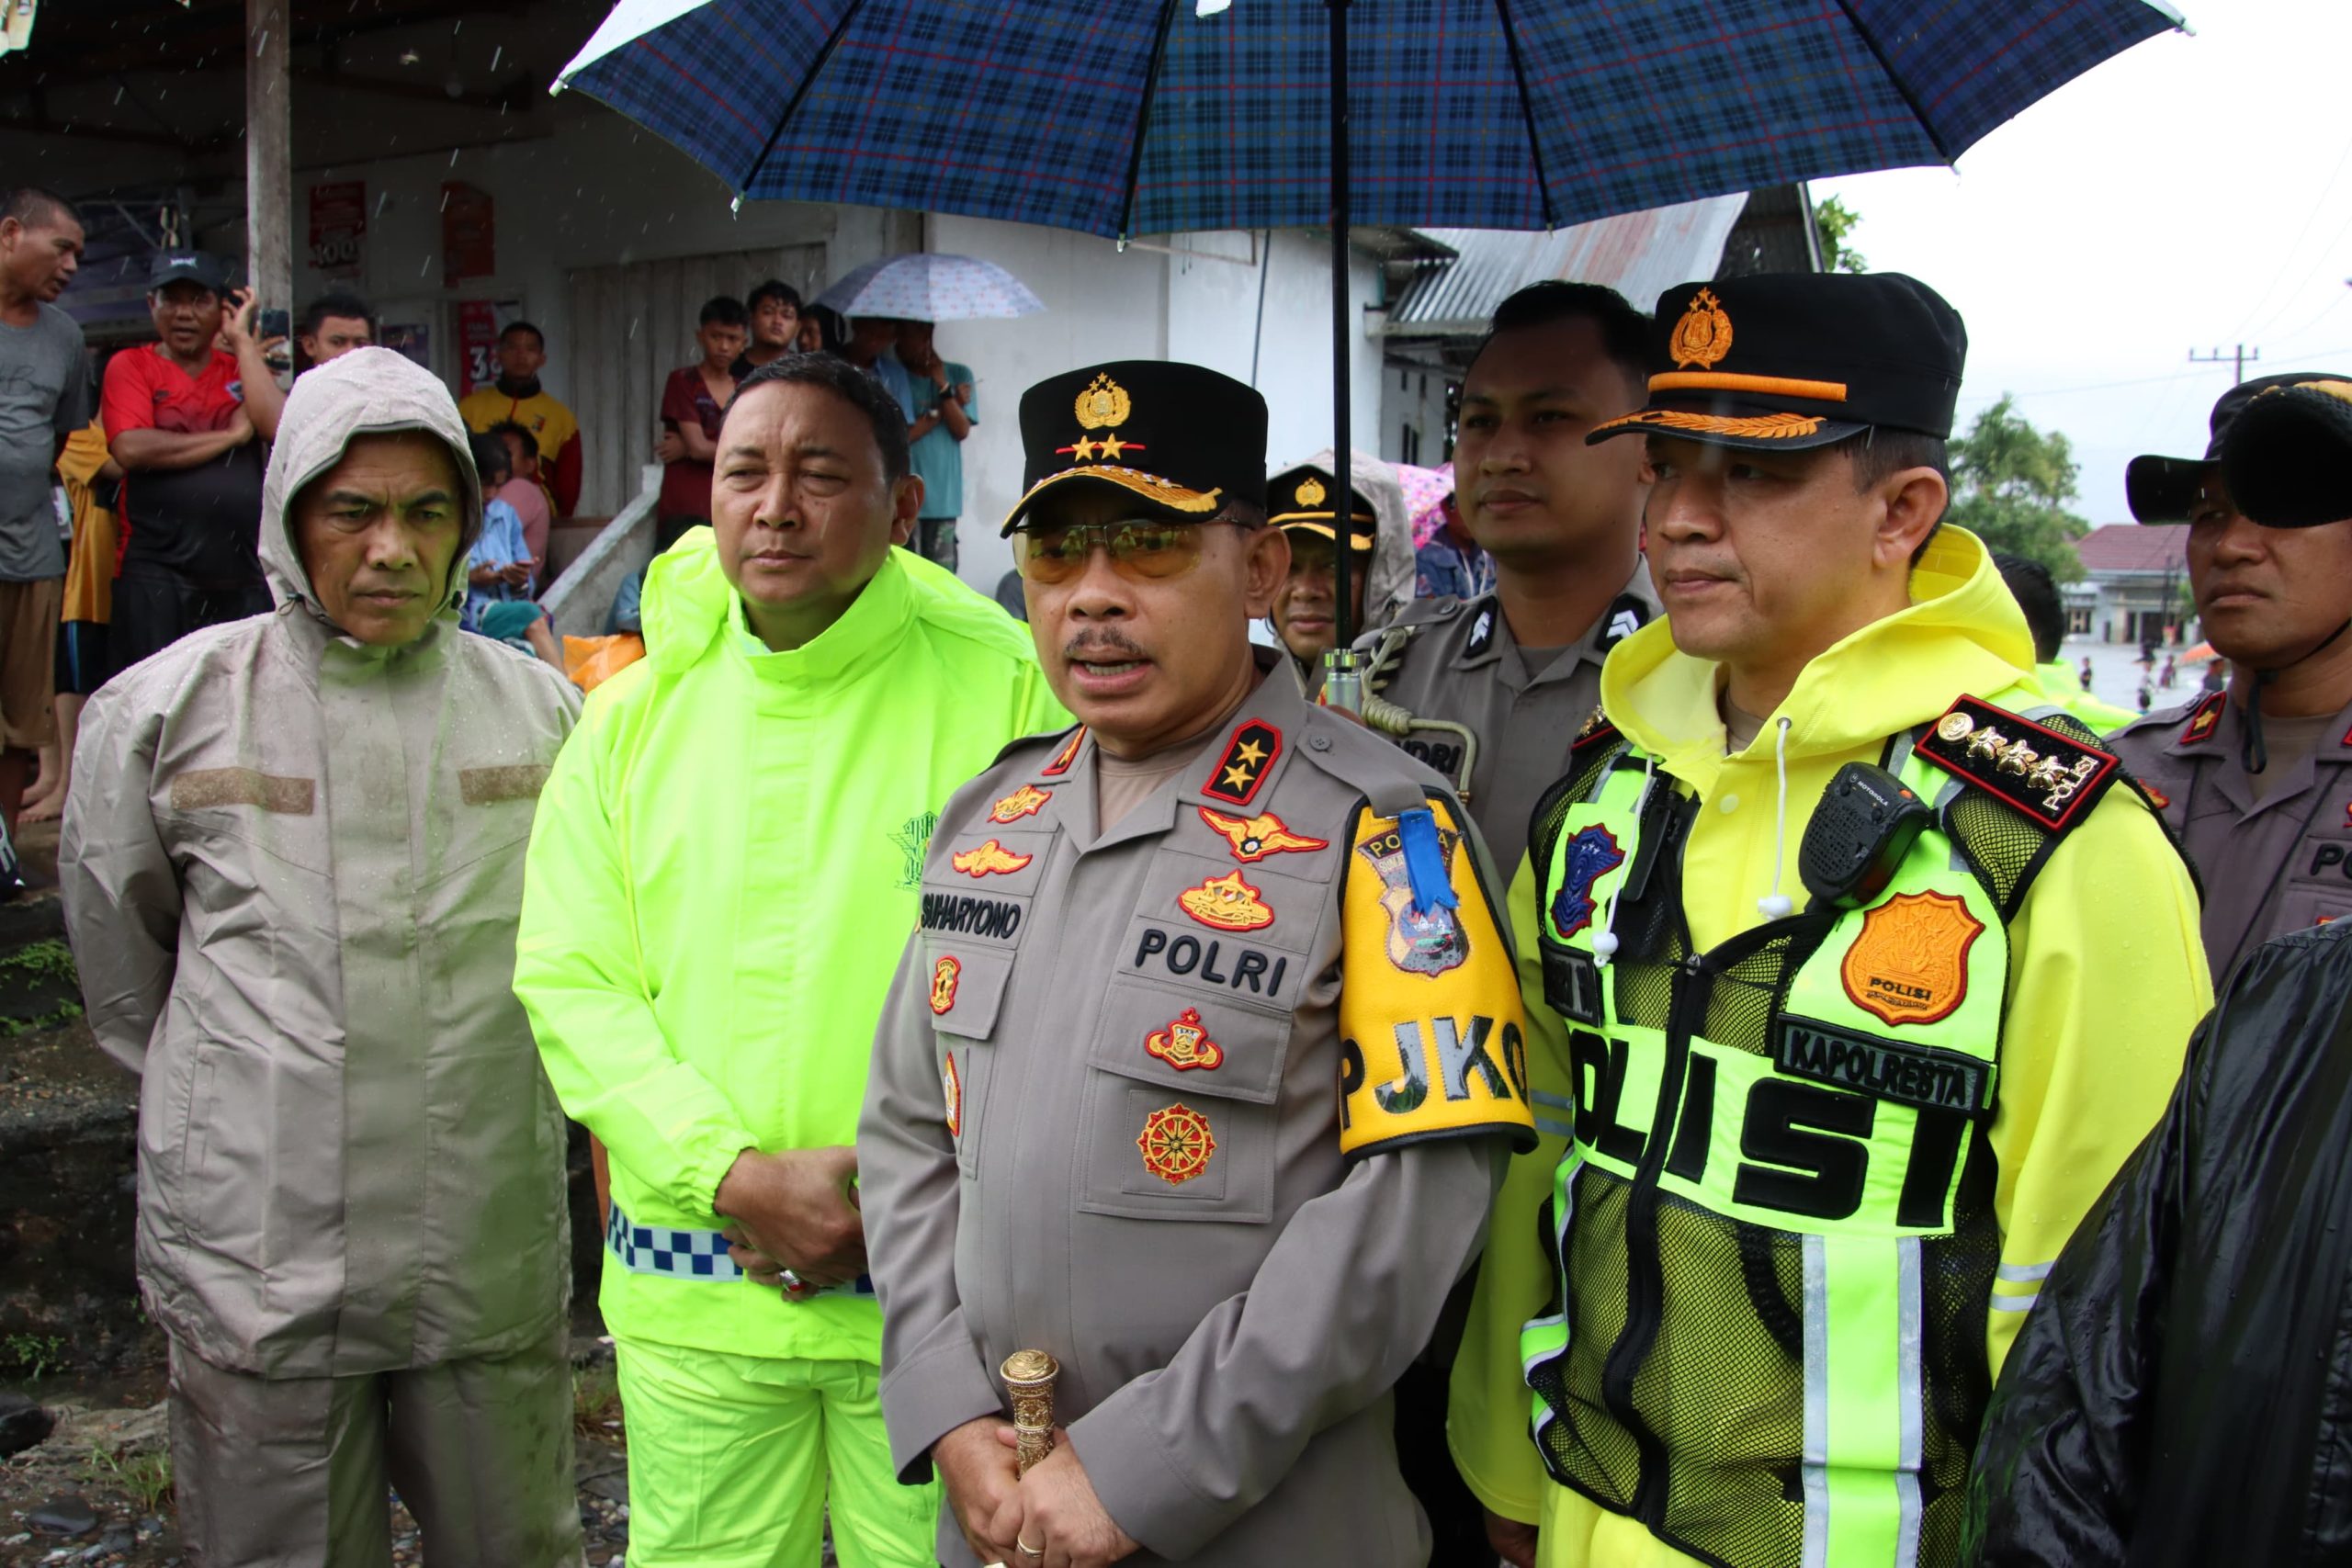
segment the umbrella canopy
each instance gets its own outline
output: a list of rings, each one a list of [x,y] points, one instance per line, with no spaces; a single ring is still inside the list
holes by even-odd
[[[816,302],[849,317],[880,317],[933,322],[994,318],[1014,318],[1042,311],[1045,305],[1014,275],[995,264],[969,256],[915,252],[856,267],[825,290]]]
[[[589,93],[673,141],[747,197],[914,209],[1044,224],[1108,236],[1172,231],[1324,225],[1331,220],[1331,9],[1324,0],[1241,0],[1207,17],[1175,0],[622,0],[557,84]],[[1351,183],[1344,222],[1540,230],[1762,186],[1878,168],[1950,162],[1991,130],[2091,65],[2181,20],[2156,0],[1357,0],[1347,21]]]

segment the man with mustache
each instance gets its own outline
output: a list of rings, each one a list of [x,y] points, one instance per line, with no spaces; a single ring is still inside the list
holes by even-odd
[[[117,676],[88,701],[61,837],[59,872],[89,1021],[100,1047],[141,1076],[137,1258],[143,1302],[169,1339],[173,1475],[185,1545],[203,1563],[390,1564],[389,1483],[416,1517],[427,1558],[460,1568],[558,1568],[582,1561],[574,1482],[563,1121],[510,985],[525,854],[540,786],[578,713],[579,694],[554,671],[458,628],[468,549],[482,526],[483,499],[457,409],[439,380],[390,350],[364,347],[304,375],[288,395],[262,500],[260,552],[277,608],[187,639]]]
[[[609,1151],[610,1210],[599,1307],[614,1337],[629,1433],[630,1560],[643,1567],[748,1568],[817,1562],[825,1517],[843,1563],[929,1566],[937,1492],[896,1483],[876,1395],[883,1331],[866,1269],[854,1138],[877,1013],[915,917],[925,842],[950,794],[1014,739],[1067,723],[1021,630],[991,603],[903,548],[922,502],[898,406],[874,379],[832,356],[785,355],[753,370],[728,405],[717,439],[710,521],[653,561],[642,595],[646,658],[596,689],[554,773],[530,855],[514,978],[559,1095]]]
[[[1505,1150],[1530,1138],[1518,998],[1477,834],[1436,775],[1338,715],[1312,705],[1248,634],[1285,578],[1289,544],[1265,513],[1265,403],[1252,389],[1195,366],[1126,361],[1081,368],[1033,386],[1021,403],[1029,489],[1009,519],[1040,659],[1083,728],[1014,746],[946,807],[924,868],[923,928],[908,948],[881,1024],[859,1144],[885,1327],[883,1402],[900,1476],[943,1478],[940,1561],[1094,1568],[1112,1562],[1419,1568],[1430,1556],[1429,1529],[1396,1469],[1388,1393],[1476,1247]],[[997,1370],[1021,1348],[1059,1360],[1057,1451],[1019,1477]]]
[[[1647,403],[1589,437],[1647,440],[1649,563],[1667,615],[1611,652],[1598,715],[1535,813],[1528,869],[1511,895],[1534,1052],[1566,1063],[1569,1130],[1538,1231],[1497,1231],[1480,1290],[1519,1292],[1531,1269],[1551,1282],[1517,1341],[1488,1339],[1457,1369],[1453,1440],[1512,1564],[1865,1568],[1956,1562],[1966,1474],[1988,1387],[2061,1246],[2163,1109],[2210,993],[2190,877],[2150,804],[2084,726],[2046,709],[2027,625],[1978,539],[1940,524],[1949,495],[1945,452],[1966,345],[1958,314],[1916,279],[1888,274],[1762,276],[1679,287],[1659,299]]]
[[[2231,685],[2184,706],[2150,715],[2113,736],[2111,746],[2156,798],[2206,879],[2202,929],[2211,972],[2225,977],[2248,951],[2273,937],[2352,914],[2352,527],[2262,527],[2245,515],[2222,468],[2235,424],[2249,405],[2266,392],[2313,383],[2345,384],[2341,377],[2310,371],[2273,376],[2237,385],[2211,411],[2210,444],[2202,459],[2142,456],[2127,470],[2128,498],[2140,523],[2188,522],[2188,573],[2205,636],[2231,666]]]

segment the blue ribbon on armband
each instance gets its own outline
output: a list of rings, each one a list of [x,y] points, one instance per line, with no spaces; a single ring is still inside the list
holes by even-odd
[[[1426,807],[1404,811],[1397,818],[1415,916],[1425,914],[1433,908],[1456,908],[1460,901],[1452,886],[1432,811]]]

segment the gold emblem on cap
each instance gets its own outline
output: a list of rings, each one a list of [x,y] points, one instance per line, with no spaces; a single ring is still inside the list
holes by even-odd
[[[1080,393],[1075,403],[1075,414],[1081,425],[1089,431],[1115,427],[1123,423],[1129,416],[1132,407],[1131,395],[1105,374],[1101,374]]]
[[[1327,491],[1317,479],[1311,476],[1303,479],[1297,486],[1295,492],[1295,504],[1303,508],[1313,508],[1326,500]]]
[[[1727,355],[1733,343],[1733,322],[1711,289],[1701,288],[1675,327],[1669,344],[1669,352],[1679,367],[1712,368]]]

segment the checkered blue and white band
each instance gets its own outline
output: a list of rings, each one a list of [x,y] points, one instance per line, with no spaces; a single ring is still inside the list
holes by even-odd
[[[612,1207],[605,1235],[608,1249],[620,1264],[632,1271],[692,1280],[737,1280],[745,1278],[745,1272],[729,1258],[729,1243],[722,1233],[713,1230],[660,1227],[635,1224],[616,1203]],[[830,1288],[819,1293],[874,1293],[870,1277],[861,1276],[848,1285]]]

